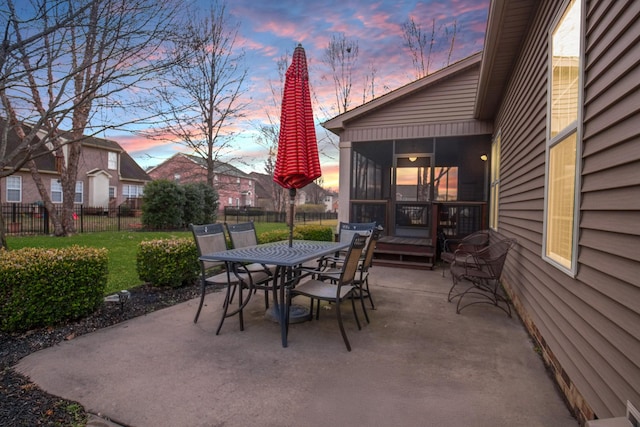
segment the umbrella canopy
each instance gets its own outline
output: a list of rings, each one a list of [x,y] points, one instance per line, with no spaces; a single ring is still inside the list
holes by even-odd
[[[300,189],[321,176],[321,172],[318,153],[309,86],[309,79],[305,51],[300,43],[294,50],[292,61],[286,72],[282,104],[280,131],[277,156],[273,180],[284,188],[293,189]]]

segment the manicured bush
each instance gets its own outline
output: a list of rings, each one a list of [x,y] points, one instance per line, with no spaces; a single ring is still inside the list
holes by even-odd
[[[0,329],[7,332],[24,331],[43,326],[52,326],[64,321],[76,319],[90,314],[102,305],[108,274],[108,254],[106,249],[73,246],[59,249],[25,248],[12,251],[0,251]]]
[[[289,230],[282,229],[280,230],[274,230],[266,232],[260,233],[258,236],[258,243],[268,243],[286,240],[290,239],[289,238]],[[304,235],[294,230],[293,235],[293,240],[302,240]]]
[[[164,239],[144,241],[139,244],[136,259],[136,267],[140,280],[156,286],[162,286],[179,287],[183,285],[192,283],[197,277],[200,268],[195,243],[192,238],[182,238],[178,239]]]
[[[294,231],[300,234],[304,240],[327,241],[334,241],[334,233],[332,228],[328,226],[316,225],[300,225],[294,227]]]
[[[176,183],[168,180],[159,180],[148,183],[145,187],[143,201],[143,206],[142,223],[145,228],[154,229],[176,229],[184,227],[183,212],[186,198],[184,188]]]
[[[299,213],[323,213],[327,211],[326,205],[322,204],[303,204],[296,207],[296,211]]]

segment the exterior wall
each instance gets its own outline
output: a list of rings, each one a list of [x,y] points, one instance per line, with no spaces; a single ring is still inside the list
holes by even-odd
[[[351,142],[419,138],[457,135],[474,135],[491,133],[491,122],[478,121],[473,118],[475,97],[477,88],[480,66],[477,64],[461,72],[445,79],[419,92],[371,113],[362,118],[351,121],[341,136],[343,140]]]
[[[123,194],[123,185],[144,186],[149,179],[146,174],[115,142],[106,140],[94,140],[98,143],[83,143],[81,157],[78,164],[77,181],[83,181],[83,205],[94,207],[114,207],[124,202],[126,198]],[[41,201],[41,197],[28,170],[24,169],[14,175],[22,177],[22,204],[29,204]],[[44,167],[39,163],[40,173],[45,187],[49,192],[51,188],[51,181],[59,179],[59,174],[52,168]],[[6,179],[0,179],[0,201],[6,203]],[[109,152],[116,153],[118,161],[115,169],[108,169]],[[114,187],[116,192],[116,199],[109,199],[109,187]],[[123,169],[122,156],[126,156],[128,168]],[[54,165],[53,157],[49,155],[51,165]],[[49,160],[46,156],[39,160]],[[101,194],[94,194],[97,190]],[[40,162],[46,165],[48,162]],[[103,201],[98,204],[97,200]]]
[[[499,233],[518,239],[518,245],[508,258],[503,275],[504,283],[530,332],[537,341],[558,382],[580,419],[605,418],[624,415],[626,400],[640,405],[640,251],[640,215],[640,137],[638,123],[640,119],[640,49],[635,41],[640,33],[640,3],[630,0],[617,2],[591,1],[585,6],[587,19],[585,64],[581,186],[577,274],[574,279],[542,259],[544,204],[548,50],[547,34],[559,9],[559,1],[544,0],[537,11],[498,112],[495,128],[501,134],[501,153],[499,223]]]
[[[255,206],[255,180],[246,176],[237,176],[217,173],[214,183],[219,196],[219,207],[221,210],[226,206]],[[175,180],[181,183],[187,183],[206,182],[207,177],[207,173],[206,169],[188,157],[181,155],[176,155],[154,168],[149,174],[154,180],[160,179]]]

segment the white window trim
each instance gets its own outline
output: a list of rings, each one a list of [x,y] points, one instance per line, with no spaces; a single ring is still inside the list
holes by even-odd
[[[109,151],[108,154],[108,164],[107,166],[108,170],[117,170],[118,156],[116,152]]]
[[[21,203],[22,201],[23,190],[22,187],[22,177],[20,176],[8,176],[6,180],[5,187],[5,197],[7,202],[10,203]],[[14,190],[12,191],[18,190],[19,194],[18,200],[9,200],[8,196],[10,190]],[[14,188],[9,186],[9,182],[13,180],[18,180],[18,188]]]
[[[501,138],[501,132],[499,129],[491,143],[491,159],[492,164],[490,165],[489,178],[489,227],[495,231],[498,231],[499,221],[499,210],[500,174],[500,164],[502,159],[501,152],[502,143]],[[494,144],[497,144],[498,160],[498,164],[495,165],[496,160],[494,154]],[[497,177],[494,181],[493,173],[494,167],[497,171],[496,173]],[[495,206],[495,214],[493,211],[493,206],[494,202],[493,197],[496,197]],[[495,220],[495,227],[493,226],[494,222],[491,220]],[[494,191],[494,187],[498,188]]]
[[[74,203],[77,204],[83,204],[84,200],[84,182],[82,181],[77,181],[75,186],[74,197]],[[75,201],[76,197],[75,196],[79,193],[80,195],[80,201]],[[80,189],[80,191],[77,190]]]
[[[61,183],[59,179],[53,179],[52,178],[50,187],[51,187],[50,193],[51,201],[52,203],[57,204],[63,203],[64,199],[64,194]],[[60,186],[59,194],[60,192],[60,200],[54,200],[54,196],[53,198],[54,193],[58,194],[58,190],[54,192],[54,188],[53,188],[56,183]]]
[[[579,79],[577,120],[573,123],[551,138],[551,91],[547,89],[547,114],[546,127],[545,172],[544,205],[542,250],[541,257],[545,261],[571,277],[575,278],[578,268],[578,263],[580,211],[580,199],[582,160],[582,135],[584,87],[584,68],[585,48],[584,44],[585,34],[586,8],[583,0],[576,0],[581,6],[581,13],[579,60]],[[549,161],[551,148],[563,141],[574,132],[576,133],[576,166],[574,194],[574,212],[571,266],[568,268],[546,255],[547,243],[549,180]],[[565,0],[560,11],[553,21],[548,33],[548,43],[549,49],[553,48],[552,40],[554,31],[560,22],[572,0]],[[552,52],[548,52],[547,71],[548,75],[547,88],[552,84]]]

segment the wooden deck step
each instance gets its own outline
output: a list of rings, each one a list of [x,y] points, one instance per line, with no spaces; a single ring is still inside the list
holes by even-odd
[[[374,252],[374,259],[373,264],[394,267],[402,267],[416,269],[433,269],[435,254],[435,250],[428,239],[400,237],[393,237],[385,236],[377,242],[376,248]]]

